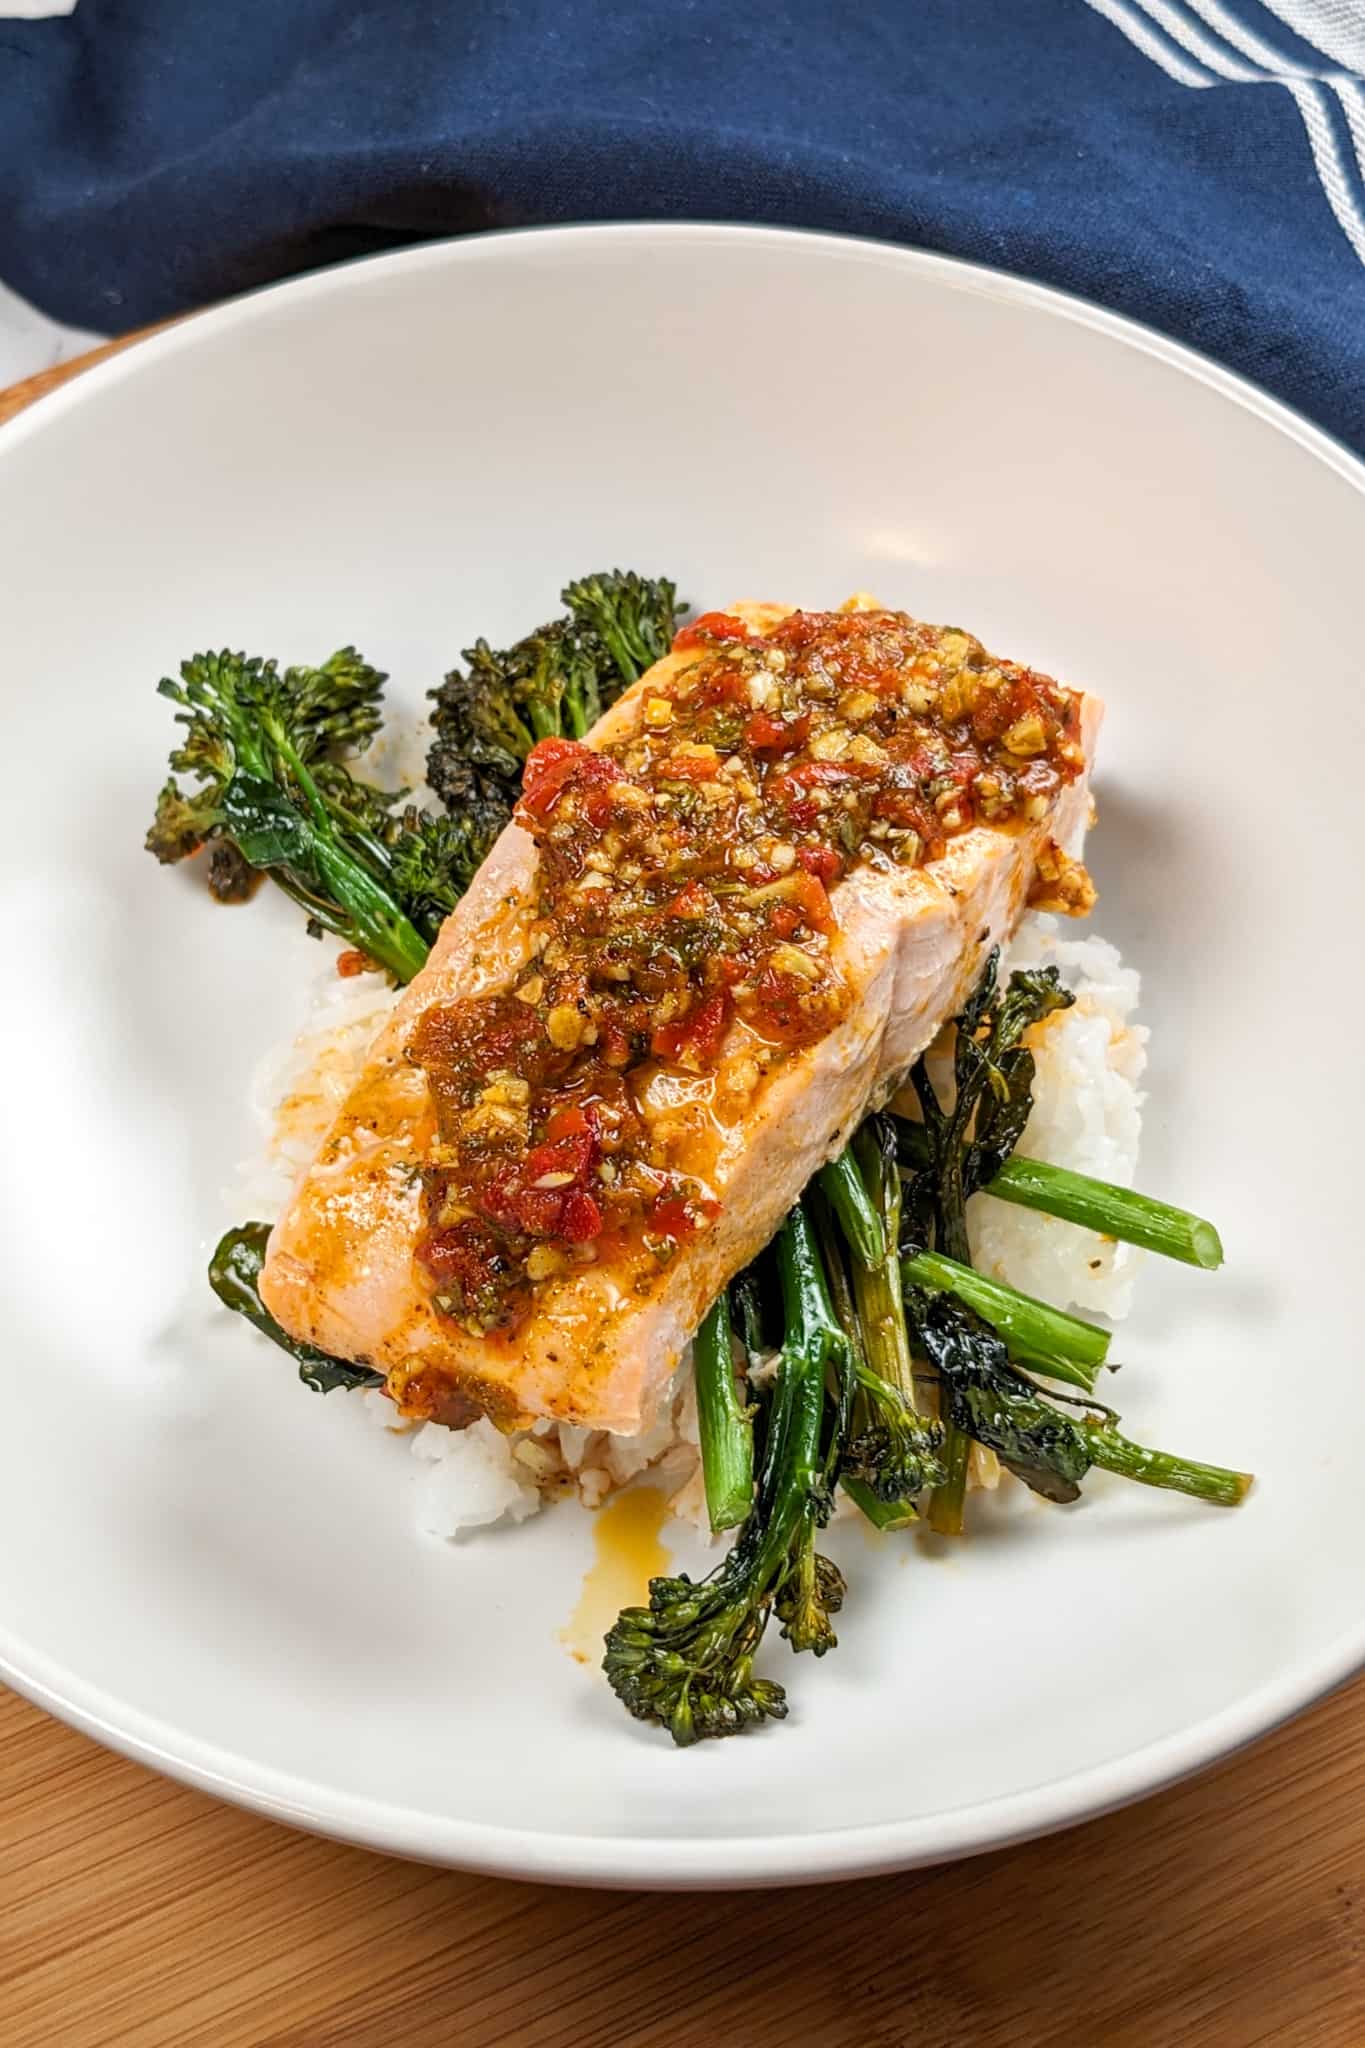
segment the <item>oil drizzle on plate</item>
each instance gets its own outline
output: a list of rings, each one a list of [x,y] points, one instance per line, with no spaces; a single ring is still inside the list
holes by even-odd
[[[560,1632],[560,1639],[577,1662],[595,1666],[601,1662],[603,1638],[623,1607],[645,1603],[649,1578],[669,1570],[672,1558],[659,1537],[669,1507],[665,1493],[655,1486],[630,1487],[611,1498],[594,1516],[594,1559],[584,1578],[581,1594],[570,1621]]]

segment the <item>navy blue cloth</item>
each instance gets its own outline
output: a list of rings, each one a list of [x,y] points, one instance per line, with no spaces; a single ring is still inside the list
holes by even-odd
[[[76,324],[121,330],[341,257],[429,236],[532,223],[649,217],[753,220],[864,233],[965,256],[1060,285],[1149,321],[1236,366],[1365,451],[1365,187],[1347,116],[1359,29],[1341,25],[1341,1],[1083,0],[668,0],[632,5],[580,0],[82,0],[72,18],[0,22],[0,278],[53,315]]]

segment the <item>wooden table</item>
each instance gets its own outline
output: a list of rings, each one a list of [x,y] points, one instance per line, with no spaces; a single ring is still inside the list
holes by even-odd
[[[679,2048],[1097,2048],[1365,2048],[1365,1680],[1219,1770],[1135,1808],[1033,1846],[902,1878],[744,1895],[671,1896],[563,1891],[435,1871],[301,1836],[151,1776],[0,1693],[0,2048],[612,2048],[625,2042]],[[85,358],[0,394],[0,421],[95,359]]]

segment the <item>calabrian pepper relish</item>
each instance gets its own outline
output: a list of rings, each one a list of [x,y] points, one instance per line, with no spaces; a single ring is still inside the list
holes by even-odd
[[[998,827],[1045,818],[1061,787],[1082,773],[1078,696],[1033,670],[992,660],[969,634],[922,625],[901,612],[792,613],[763,636],[731,614],[706,614],[677,634],[673,648],[694,658],[640,689],[636,729],[598,749],[564,738],[541,741],[527,759],[518,817],[540,849],[533,955],[512,990],[427,1009],[408,1050],[430,1079],[441,1139],[426,1179],[427,1233],[418,1250],[439,1309],[476,1333],[515,1327],[538,1284],[577,1265],[643,1245],[663,1262],[717,1210],[707,1189],[675,1169],[641,1114],[643,1091],[661,1064],[697,1076],[713,1072],[736,1019],[775,1057],[820,1038],[842,1017],[849,999],[831,951],[831,890],[854,864],[913,867],[941,856],[949,839],[982,821]],[[1088,890],[1083,871],[1056,859],[1058,908]]]

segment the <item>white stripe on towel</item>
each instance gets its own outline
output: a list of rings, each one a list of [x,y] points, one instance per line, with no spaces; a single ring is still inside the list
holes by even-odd
[[[1134,46],[1178,82],[1193,87],[1204,87],[1217,82],[1211,76],[1179,55],[1139,17],[1135,17],[1123,0],[1087,0],[1092,9],[1116,26]]]
[[[1303,40],[1349,71],[1365,73],[1365,13],[1357,0],[1261,0],[1265,9],[1280,19]]]
[[[1166,0],[1086,0],[1089,5],[1172,78],[1189,87],[1203,90],[1223,82],[1279,84],[1293,95],[1303,123],[1318,177],[1334,216],[1359,259],[1365,264],[1365,210],[1351,173],[1350,154],[1354,155],[1365,192],[1365,94],[1358,79],[1337,71],[1315,70],[1280,52],[1235,17],[1220,0],[1187,0],[1196,21]],[[1343,153],[1329,93],[1340,103],[1349,136],[1351,152]],[[1280,12],[1313,10],[1321,21],[1320,0],[1287,0]]]
[[[1360,140],[1365,129],[1365,100],[1358,80],[1335,71],[1303,65],[1277,49],[1238,20],[1219,0],[1189,0],[1189,4],[1226,40],[1263,67],[1266,78],[1283,84],[1292,78],[1321,81],[1333,91],[1343,107],[1361,176],[1365,183],[1365,144]],[[1323,124],[1330,138],[1333,131],[1324,109]],[[1322,176],[1322,162],[1315,142],[1314,153]],[[1300,110],[1308,126],[1308,116],[1300,99]]]

